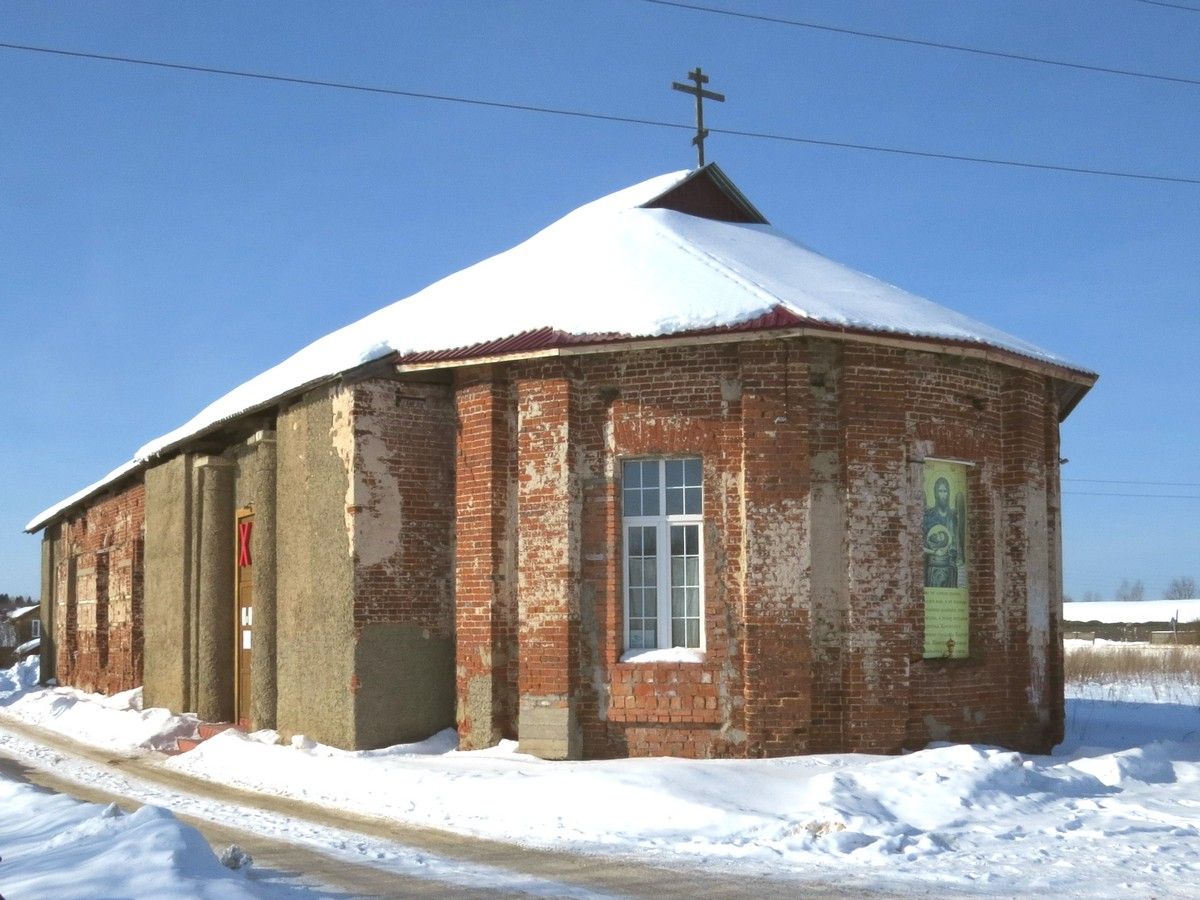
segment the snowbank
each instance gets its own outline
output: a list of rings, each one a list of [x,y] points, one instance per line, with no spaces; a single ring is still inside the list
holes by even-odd
[[[169,811],[147,805],[128,815],[115,806],[85,803],[0,776],[0,844],[4,849],[2,868],[4,893],[11,897],[205,898],[216,900],[261,896],[245,882],[245,876],[223,867],[199,831],[178,821]]]
[[[1187,848],[1200,834],[1190,820],[1190,803],[1200,801],[1200,744],[1186,736],[1200,726],[1200,715],[1192,709],[1149,732],[1170,741],[1145,747],[1132,743],[1128,728],[1106,738],[1117,750],[1086,750],[1087,739],[1075,739],[1075,752],[1036,758],[995,748],[966,745],[937,746],[899,757],[832,755],[744,761],[695,761],[651,759],[550,763],[519,754],[511,742],[484,752],[413,753],[412,748],[354,754],[299,741],[296,747],[271,746],[229,731],[165,765],[213,780],[233,779],[246,788],[413,823],[536,845],[646,853],[801,869],[832,864],[869,865],[907,876],[930,875],[962,888],[994,871],[989,860],[1022,844],[1040,854],[1066,852],[1061,842],[1069,830],[1086,825],[1091,839],[1139,830],[1139,837],[1106,853],[1127,863],[1146,851],[1173,847],[1198,876],[1200,864]],[[1154,802],[1177,811],[1146,826],[1140,806],[1150,785],[1176,785],[1176,795],[1157,794]]]
[[[1179,600],[1128,601],[1072,602],[1063,603],[1063,620],[1069,622],[1099,622],[1108,624],[1131,623],[1168,622],[1178,614],[1180,623],[1200,621],[1200,598]]]
[[[110,696],[91,694],[64,687],[37,688],[40,659],[31,657],[9,670],[0,670],[0,712],[76,740],[116,751],[156,750],[173,748],[178,737],[195,737],[199,720],[193,715],[174,715],[164,708],[142,710],[142,688],[138,688]]]
[[[9,669],[0,669],[0,705],[8,698],[37,687],[40,676],[40,659],[36,657],[30,657],[21,661]]]

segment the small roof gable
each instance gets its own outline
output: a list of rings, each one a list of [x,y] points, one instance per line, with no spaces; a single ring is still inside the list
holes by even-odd
[[[680,181],[641,206],[645,209],[669,209],[698,217],[727,222],[768,225],[768,221],[750,202],[715,163],[710,163],[702,168],[693,171]]]
[[[324,337],[216,400],[183,425],[139,448],[133,460],[34,518],[25,528],[32,532],[147,462],[225,424],[338,375],[382,358],[464,360],[533,342],[553,346],[735,330],[804,327],[854,334],[884,334],[955,346],[991,349],[1047,364],[1087,383],[1070,396],[1065,411],[1085,392],[1095,376],[1046,350],[820,255],[772,226],[714,163],[697,170],[669,173],[615,192],[576,209],[513,248],[465,268]]]
[[[31,606],[27,606],[13,611],[9,615],[9,620],[17,620],[22,619],[32,614],[38,614],[40,610],[40,605],[36,604]]]

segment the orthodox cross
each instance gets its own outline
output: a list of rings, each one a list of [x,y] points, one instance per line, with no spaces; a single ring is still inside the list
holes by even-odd
[[[709,77],[703,74],[699,66],[688,73],[688,77],[695,85],[688,85],[677,82],[673,82],[672,86],[674,90],[695,95],[696,101],[697,133],[691,142],[697,147],[699,167],[703,167],[705,163],[704,152],[704,141],[710,132],[704,128],[703,117],[703,99],[707,98],[719,102],[725,102],[725,95],[706,90],[702,86],[709,82]]]

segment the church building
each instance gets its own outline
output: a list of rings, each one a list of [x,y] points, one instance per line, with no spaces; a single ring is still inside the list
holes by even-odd
[[[983,742],[1045,752],[1063,735],[1059,427],[1097,375],[1024,341],[829,260],[776,230],[715,164],[646,181],[581,207],[514,248],[454,274],[320,340],[220,398],[183,426],[139,449],[128,464],[34,518],[26,530],[42,533],[43,678],[106,693],[144,685],[144,704],[359,750],[415,740],[456,725],[463,750],[515,737],[522,751],[557,760],[646,755],[750,757],[820,752],[896,752],[935,740]]]

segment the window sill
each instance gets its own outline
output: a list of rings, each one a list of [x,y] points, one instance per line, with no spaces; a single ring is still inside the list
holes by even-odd
[[[678,663],[688,663],[701,664],[706,661],[706,655],[703,650],[683,648],[671,648],[669,649],[642,649],[626,651],[620,658],[619,662],[625,664]]]

